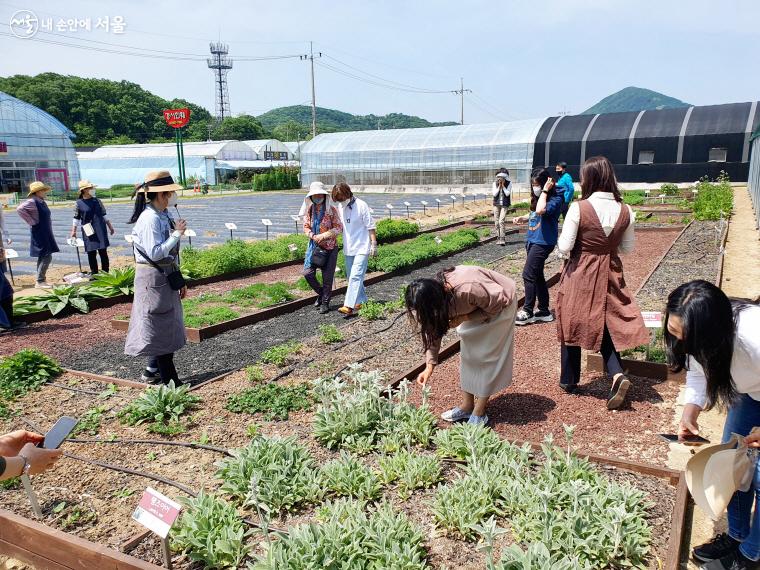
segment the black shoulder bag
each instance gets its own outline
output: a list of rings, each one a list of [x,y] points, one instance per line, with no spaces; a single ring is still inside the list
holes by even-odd
[[[175,291],[179,291],[186,286],[186,282],[180,270],[176,269],[168,274],[155,262],[137,245],[133,244],[136,250],[146,261],[166,277],[171,289]]]

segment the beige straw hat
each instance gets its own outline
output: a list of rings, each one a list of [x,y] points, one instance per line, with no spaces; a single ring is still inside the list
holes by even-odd
[[[157,192],[176,191],[183,190],[183,187],[179,184],[175,183],[173,178],[168,170],[163,170],[159,171],[154,171],[150,172],[145,176],[144,181],[140,188],[140,191],[145,192]]]
[[[80,192],[84,190],[89,189],[95,188],[95,185],[88,180],[80,180],[78,184],[78,187]]]
[[[27,197],[29,197],[38,192],[43,191],[50,191],[51,187],[39,181],[34,181],[30,183],[29,190]]]

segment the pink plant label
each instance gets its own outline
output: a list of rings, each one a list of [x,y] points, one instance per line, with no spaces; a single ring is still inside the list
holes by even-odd
[[[642,311],[642,315],[644,323],[647,328],[662,328],[662,312],[656,311]]]
[[[166,538],[172,526],[176,520],[181,509],[181,505],[173,501],[164,495],[149,486],[144,492],[138,505],[132,516],[132,518],[162,538]]]

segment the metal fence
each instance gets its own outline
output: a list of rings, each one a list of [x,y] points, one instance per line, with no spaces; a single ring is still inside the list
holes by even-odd
[[[751,151],[750,166],[748,180],[748,185],[756,222],[756,227],[760,229],[760,137],[756,137],[751,144]]]

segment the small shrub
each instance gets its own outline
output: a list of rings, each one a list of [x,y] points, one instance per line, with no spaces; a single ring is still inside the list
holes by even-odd
[[[265,419],[270,420],[274,419],[281,420],[288,419],[290,411],[311,409],[311,396],[308,384],[284,385],[273,382],[272,383],[260,384],[254,387],[232,395],[228,399],[225,409],[237,413],[263,413]]]
[[[258,383],[263,382],[265,378],[263,368],[259,365],[251,365],[246,368],[246,373],[248,380],[252,383]]]
[[[180,418],[200,402],[200,398],[189,393],[189,385],[182,385],[177,388],[172,380],[168,385],[163,385],[149,388],[119,413],[123,422],[129,425],[139,425],[147,422],[155,429],[163,428],[170,433],[177,429],[178,423],[181,428]]]
[[[24,349],[11,356],[5,357],[0,361],[0,400],[10,401],[31,391],[36,390],[42,385],[60,375],[63,371],[57,362],[35,349]]]
[[[341,342],[344,340],[344,337],[340,330],[333,324],[321,324],[318,329],[320,334],[320,341],[324,344],[331,344]]]
[[[396,240],[414,236],[419,232],[419,224],[405,220],[389,219],[382,219],[376,223],[376,232],[378,243],[385,243]]]
[[[236,509],[221,499],[207,494],[202,490],[196,498],[180,499],[185,507],[178,522],[170,532],[174,549],[184,552],[193,561],[203,563],[205,568],[219,570],[238,567],[248,554],[249,548],[246,543],[247,533],[242,519]]]
[[[385,305],[382,303],[369,298],[359,310],[358,313],[360,317],[371,321],[383,318],[386,312]]]
[[[134,286],[135,270],[134,266],[129,266],[122,268],[114,268],[107,272],[101,271],[94,275],[91,282],[87,285],[80,288],[80,292],[83,290],[92,295],[100,297],[110,297],[122,294],[125,295],[130,295],[134,293]]]
[[[697,220],[719,220],[721,217],[726,218],[730,216],[733,208],[733,193],[728,176],[724,173],[721,174],[715,182],[710,182],[707,177],[703,177],[696,186],[698,192],[694,204],[694,214]]]
[[[322,493],[317,466],[306,447],[297,443],[295,437],[281,438],[254,437],[248,446],[234,451],[234,457],[219,461],[217,475],[223,482],[221,490],[242,503],[264,505],[268,511],[278,513],[284,510],[291,510],[303,504],[317,502],[321,497]]]
[[[340,458],[325,464],[321,470],[321,477],[324,487],[338,496],[345,496],[363,500],[371,500],[379,497],[381,490],[381,484],[376,474],[356,457],[345,452],[341,452]]]
[[[669,196],[676,196],[680,193],[677,184],[671,183],[663,183],[660,188],[660,193]]]
[[[289,342],[274,346],[262,352],[261,357],[261,362],[268,364],[273,364],[279,367],[283,367],[287,361],[288,356],[291,354],[297,353],[301,350],[302,345],[294,340]]]
[[[442,476],[441,463],[436,457],[417,454],[406,450],[402,450],[389,457],[380,457],[379,462],[379,468],[383,483],[387,485],[397,481],[398,493],[401,498],[408,498],[414,489],[431,487],[440,481]]]

